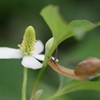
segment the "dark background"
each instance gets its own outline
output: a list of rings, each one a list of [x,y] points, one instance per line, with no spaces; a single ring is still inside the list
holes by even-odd
[[[61,15],[62,15],[67,22],[69,22],[75,20],[80,20],[85,19],[90,21],[94,23],[96,23],[100,21],[100,2],[97,0],[68,0],[4,0],[0,1],[0,46],[3,47],[8,47],[17,48],[17,44],[21,43],[23,37],[24,31],[29,25],[31,25],[35,28],[36,32],[37,39],[43,40],[44,45],[48,39],[52,36],[51,32],[49,28],[43,19],[39,14],[42,8],[50,4],[51,4],[59,6]],[[86,36],[80,41],[75,40],[73,36],[67,40],[66,40],[60,44],[58,48],[59,50],[58,54],[58,58],[60,61],[59,63],[67,67],[67,66],[71,65],[73,69],[77,64],[77,63],[86,58],[91,56],[94,57],[100,58],[100,29],[99,27],[91,31],[87,32]],[[21,100],[21,90],[23,74],[23,67],[20,63],[22,59],[14,60],[16,59],[2,60],[1,58],[0,63],[0,100]],[[38,89],[43,89],[44,91],[42,97],[41,95],[41,100],[44,100],[44,98],[49,96],[54,93],[57,89],[59,84],[59,79],[57,73],[53,71],[50,67],[47,67],[47,68],[40,82]],[[84,90],[85,91],[79,91],[65,95],[60,98],[56,99],[59,100],[70,100],[100,100],[100,95],[99,97],[100,92]],[[29,69],[28,81],[27,98],[29,98],[34,80],[38,72],[38,70],[35,71],[31,69]]]

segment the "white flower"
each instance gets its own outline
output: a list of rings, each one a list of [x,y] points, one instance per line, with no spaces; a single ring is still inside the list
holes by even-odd
[[[43,54],[39,54],[43,51],[44,47],[41,41],[39,39],[37,42],[36,40],[35,46],[33,47],[35,47],[31,54],[32,55],[25,55],[18,49],[11,48],[5,47],[0,47],[0,59],[17,59],[22,58],[22,62],[21,62],[24,67],[35,69],[38,69],[42,67],[42,64],[37,60],[39,60],[43,61],[44,59],[44,55]]]
[[[24,40],[23,40],[21,45],[19,45],[20,49],[16,49],[7,47],[0,47],[0,59],[17,59],[22,58],[22,62],[21,62],[24,67],[35,69],[38,69],[42,67],[42,65],[38,60],[44,61],[42,60],[44,60],[44,56],[43,54],[39,54],[42,52],[44,48],[44,47],[43,43],[39,40],[38,40],[34,43],[33,43],[34,41],[32,40],[33,36],[32,36],[33,34],[32,31],[33,32],[33,28],[34,27],[30,26],[26,29],[25,33],[26,32],[24,36]],[[30,35],[31,33],[32,33],[32,35]],[[28,34],[26,34],[27,32]]]

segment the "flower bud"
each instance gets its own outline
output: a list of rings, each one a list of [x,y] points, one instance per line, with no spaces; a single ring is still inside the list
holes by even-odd
[[[49,52],[53,45],[54,37],[51,38],[47,41],[45,46],[46,52]]]
[[[36,91],[34,98],[34,100],[39,100],[40,97],[43,92],[42,88],[41,90]]]

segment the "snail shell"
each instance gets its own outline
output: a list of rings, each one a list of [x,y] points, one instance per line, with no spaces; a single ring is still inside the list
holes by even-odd
[[[98,59],[94,57],[89,57],[85,59],[77,65],[75,70],[74,71],[77,76],[86,77],[94,74],[99,71],[100,71],[100,59]]]

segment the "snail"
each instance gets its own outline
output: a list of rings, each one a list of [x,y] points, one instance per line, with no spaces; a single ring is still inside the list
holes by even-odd
[[[57,72],[63,75],[76,80],[83,81],[87,81],[93,78],[100,76],[100,73],[96,73],[99,71],[100,71],[100,59],[93,57],[89,57],[80,62],[76,67],[75,70],[69,69],[64,67],[57,64],[56,60],[52,59],[52,57],[51,57],[48,63],[50,67],[56,71]]]

